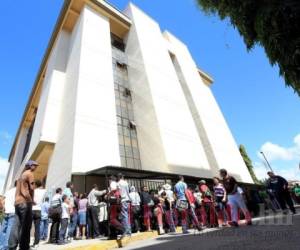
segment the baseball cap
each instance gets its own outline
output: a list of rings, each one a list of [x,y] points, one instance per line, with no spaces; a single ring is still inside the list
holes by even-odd
[[[26,164],[26,166],[39,166],[39,165],[36,161],[32,160],[29,160]]]

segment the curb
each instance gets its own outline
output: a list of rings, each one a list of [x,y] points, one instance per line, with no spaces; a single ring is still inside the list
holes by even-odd
[[[156,238],[159,234],[155,231],[151,232],[144,232],[137,234],[135,234],[130,237],[125,237],[121,242],[116,240],[107,240],[97,243],[93,243],[91,244],[74,247],[67,247],[63,249],[68,250],[106,250],[118,248],[126,246],[128,244],[139,241],[143,240]]]

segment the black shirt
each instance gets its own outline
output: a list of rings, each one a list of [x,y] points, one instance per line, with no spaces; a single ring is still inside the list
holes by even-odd
[[[228,194],[232,194],[232,193],[234,190],[234,188],[237,183],[236,179],[234,177],[230,176],[226,177],[228,178],[223,179],[223,185],[227,193]]]
[[[141,192],[141,203],[142,205],[146,205],[150,203],[152,199],[150,194],[147,192]]]
[[[288,184],[288,183],[283,177],[279,176],[274,176],[273,178],[269,178],[267,182],[267,189],[270,189],[274,191],[275,192],[283,191],[284,190],[284,186],[287,186]]]

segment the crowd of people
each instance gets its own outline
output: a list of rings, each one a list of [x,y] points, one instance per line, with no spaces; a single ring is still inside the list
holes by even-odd
[[[3,205],[5,213],[0,234],[0,250],[15,249],[19,246],[20,250],[37,249],[41,241],[47,241],[51,244],[65,244],[77,239],[98,238],[106,236],[120,240],[136,232],[157,230],[159,234],[172,233],[176,232],[176,227],[181,226],[183,234],[188,234],[190,227],[200,231],[207,227],[225,227],[229,226],[238,227],[240,218],[244,218],[247,225],[252,225],[251,215],[246,205],[244,192],[234,177],[229,175],[225,169],[219,170],[220,177],[213,177],[213,187],[209,186],[205,180],[200,180],[198,184],[192,187],[186,184],[183,176],[178,176],[178,182],[172,187],[171,183],[166,183],[155,190],[148,190],[147,185],[138,190],[129,184],[121,173],[116,176],[109,176],[109,186],[104,190],[99,190],[98,184],[94,184],[91,191],[87,194],[83,193],[79,194],[71,182],[67,182],[64,188],[57,187],[54,194],[50,196],[39,180],[34,180],[33,173],[38,166],[37,162],[29,160],[19,180],[16,181],[15,186],[6,193]],[[287,182],[281,177],[269,172],[270,178],[267,183],[267,191],[278,202],[281,209],[285,211],[287,203],[291,210],[295,214],[295,209],[291,201],[287,187]],[[34,238],[30,248],[30,235],[32,224],[34,225]]]

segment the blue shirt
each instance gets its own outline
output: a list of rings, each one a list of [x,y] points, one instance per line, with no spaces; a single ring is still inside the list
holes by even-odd
[[[187,188],[187,184],[185,182],[181,181],[179,181],[175,186],[175,191],[176,195],[179,200],[186,200],[185,191]]]
[[[50,203],[48,202],[43,202],[41,206],[41,219],[44,220],[48,219],[48,212],[50,205]]]

